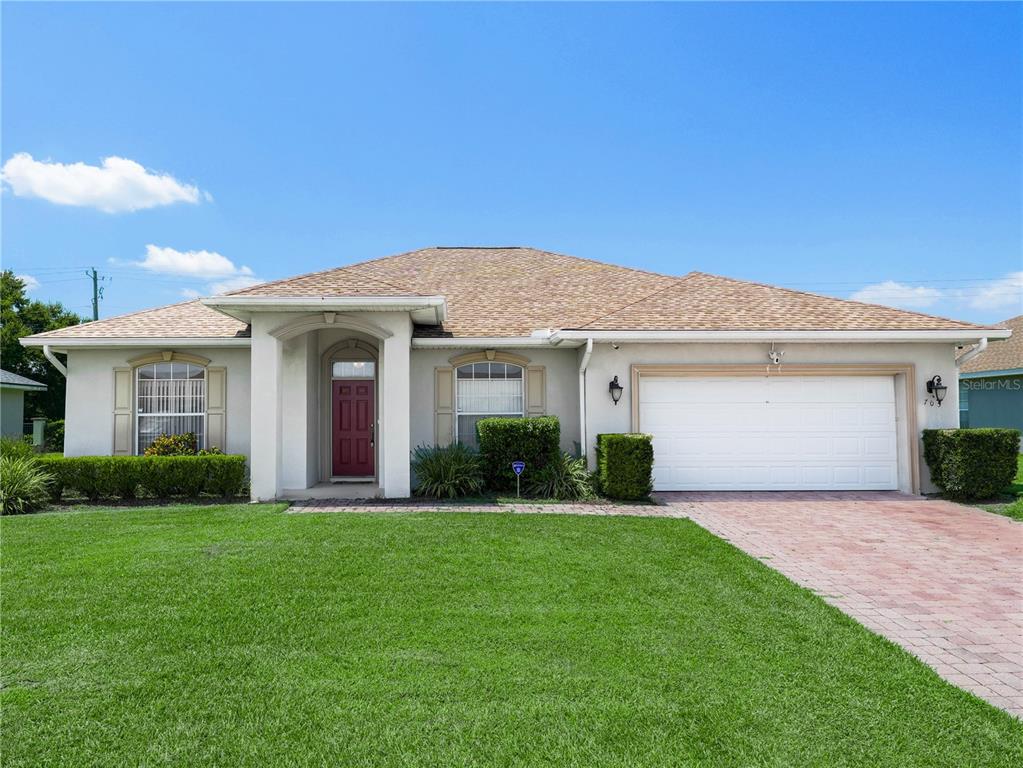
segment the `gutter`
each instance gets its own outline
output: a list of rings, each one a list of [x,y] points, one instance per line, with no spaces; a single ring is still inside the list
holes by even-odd
[[[580,420],[580,447],[582,455],[587,461],[588,467],[587,429],[586,431],[586,391],[585,387],[586,379],[586,372],[593,348],[593,339],[589,338],[586,343],[579,367],[579,398]]]
[[[549,336],[551,343],[566,340],[583,340],[591,338],[595,341],[636,342],[732,342],[739,343],[755,341],[828,342],[976,342],[986,337],[993,339],[1005,339],[1011,337],[1010,329],[981,329],[973,330],[953,329],[949,330],[906,330],[896,331],[822,330],[797,331],[789,330],[762,331],[723,330],[660,331],[646,330],[602,331],[568,330],[556,331]]]
[[[978,379],[993,378],[1016,377],[1023,376],[1023,368],[1017,368],[1013,369],[999,369],[970,372],[965,373],[959,372],[959,379]]]
[[[954,360],[957,368],[974,358],[986,350],[988,346],[988,338],[984,336],[977,345]]]
[[[549,347],[553,346],[551,342],[547,337],[533,336],[511,337],[412,337],[412,347],[421,349],[440,348],[475,348],[524,347]]]
[[[45,358],[66,378],[68,374],[68,371],[65,365],[58,360],[47,343],[42,346],[42,351]]]
[[[184,346],[201,347],[249,347],[252,340],[248,337],[77,337],[39,337],[30,336],[19,339],[23,347],[50,347],[62,352],[71,347],[92,347],[109,349],[131,347],[180,347]]]
[[[199,299],[202,304],[243,322],[250,322],[252,311],[278,311],[285,312],[308,311],[403,311],[425,313],[430,317],[417,318],[422,322],[428,319],[434,324],[441,324],[447,319],[447,305],[444,296],[352,296],[340,297],[318,296],[295,297],[263,296],[240,296],[224,295]]]

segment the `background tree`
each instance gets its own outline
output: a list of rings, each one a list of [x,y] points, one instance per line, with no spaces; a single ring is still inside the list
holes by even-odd
[[[25,293],[25,284],[8,269],[0,273],[0,367],[7,370],[46,384],[48,388],[46,392],[26,392],[25,405],[25,417],[44,416],[51,420],[64,418],[66,380],[43,356],[40,348],[23,348],[18,340],[25,336],[81,323],[82,319],[59,303],[46,303],[28,298]]]

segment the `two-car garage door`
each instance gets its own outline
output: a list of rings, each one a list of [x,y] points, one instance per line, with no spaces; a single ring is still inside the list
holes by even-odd
[[[654,435],[654,488],[658,490],[885,490],[898,488],[898,459],[894,379],[890,376],[744,376],[736,377],[644,377],[640,379],[639,424],[641,431]]]

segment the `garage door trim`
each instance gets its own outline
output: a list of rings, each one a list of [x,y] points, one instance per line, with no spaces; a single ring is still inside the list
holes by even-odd
[[[726,377],[749,376],[757,377],[790,376],[870,376],[889,375],[895,377],[896,387],[902,380],[905,412],[904,416],[897,411],[897,424],[904,424],[904,431],[898,438],[904,440],[908,448],[910,484],[913,493],[920,493],[918,432],[915,399],[915,364],[784,364],[779,366],[739,364],[732,365],[654,364],[632,364],[631,369],[631,427],[633,432],[641,432],[640,413],[640,378],[659,377]]]

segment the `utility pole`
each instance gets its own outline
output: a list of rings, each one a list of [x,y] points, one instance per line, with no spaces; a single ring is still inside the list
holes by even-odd
[[[106,277],[100,278],[95,267],[91,267],[85,274],[92,279],[92,294],[93,321],[99,320],[99,302],[103,296],[103,288],[99,286],[99,281],[108,279]]]

